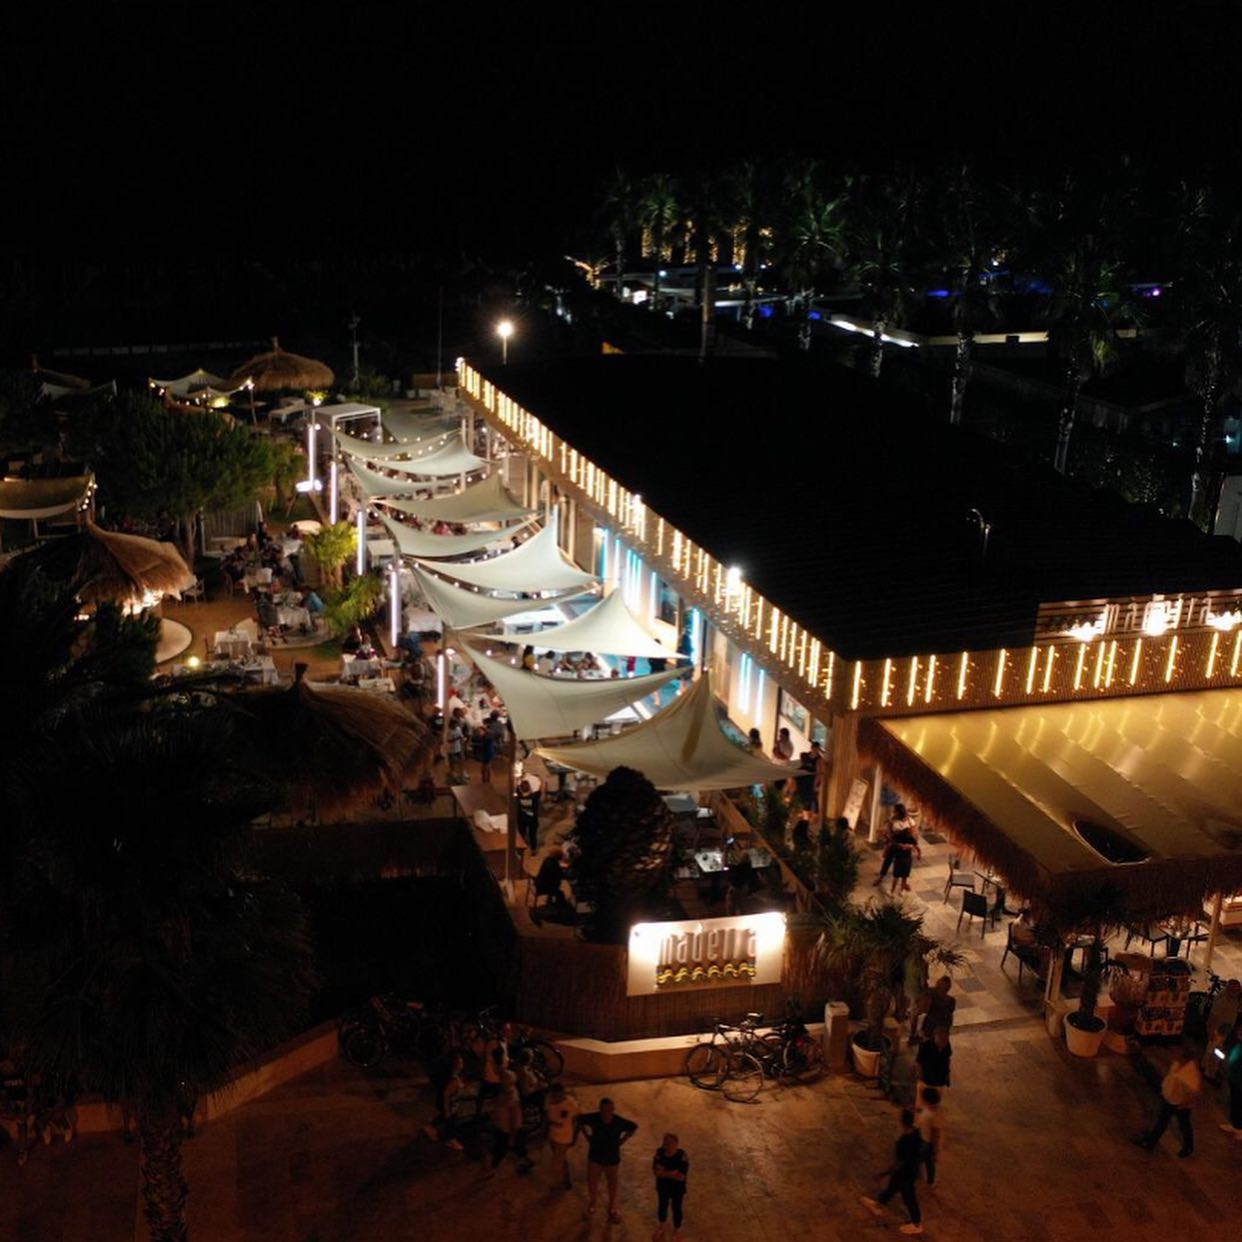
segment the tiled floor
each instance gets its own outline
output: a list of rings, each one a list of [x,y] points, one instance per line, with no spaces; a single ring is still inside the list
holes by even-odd
[[[624,1156],[619,1226],[583,1221],[582,1146],[572,1154],[578,1184],[568,1193],[557,1188],[542,1150],[532,1176],[518,1177],[510,1161],[491,1182],[481,1182],[478,1152],[453,1153],[419,1133],[431,1110],[426,1086],[403,1077],[366,1077],[336,1062],[206,1127],[186,1148],[191,1237],[208,1242],[394,1242],[401,1239],[584,1240],[635,1242],[649,1238],[655,1222],[649,1158],[665,1129],[675,1130],[692,1161],[687,1200],[687,1240],[782,1242],[791,1237],[847,1242],[895,1233],[900,1214],[875,1223],[860,1206],[857,1196],[875,1191],[896,1134],[896,1107],[860,1081],[838,1076],[811,1087],[765,1091],[757,1105],[734,1105],[676,1079],[613,1084],[606,1090],[641,1129]],[[940,1179],[934,1193],[920,1187],[929,1238],[995,1242],[1199,1242],[1234,1237],[1242,1205],[1242,1144],[1218,1132],[1219,1104],[1213,1100],[1198,1111],[1198,1151],[1190,1161],[1177,1161],[1171,1136],[1151,1155],[1131,1143],[1152,1112],[1154,1093],[1125,1057],[1075,1061],[1034,1021],[999,1028],[965,1027],[955,1035],[955,1062]],[[143,1239],[135,1152],[113,1136],[36,1151],[24,1170],[0,1151],[0,1242],[139,1242]],[[602,1090],[577,1084],[579,1100],[593,1106]]]

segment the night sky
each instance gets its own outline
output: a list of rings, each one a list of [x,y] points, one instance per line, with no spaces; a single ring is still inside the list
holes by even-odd
[[[493,253],[560,250],[589,228],[599,181],[617,160],[635,168],[687,168],[785,149],[806,150],[834,165],[880,166],[895,157],[935,164],[956,151],[993,165],[1038,168],[1113,158],[1124,150],[1153,165],[1231,164],[1237,149],[1240,111],[1229,72],[1240,34],[1234,5],[1133,3],[883,6],[852,16],[837,6],[812,6],[826,21],[779,17],[781,6],[760,6],[731,18],[722,6],[610,5],[610,19],[558,5],[475,6],[341,5],[316,18],[308,5],[119,5],[86,18],[49,5],[53,19],[8,38],[3,60],[7,197],[21,227],[6,233],[5,246],[116,255],[165,249],[345,251],[415,245],[421,249],[489,248]]]

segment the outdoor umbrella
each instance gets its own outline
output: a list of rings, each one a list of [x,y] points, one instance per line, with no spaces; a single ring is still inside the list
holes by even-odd
[[[260,773],[287,791],[289,812],[319,816],[341,812],[386,790],[399,796],[411,773],[430,758],[438,741],[427,726],[393,696],[335,684],[316,684],[305,681],[306,664],[297,664],[293,686],[250,691],[239,697],[238,704],[247,750]]]
[[[322,362],[284,351],[280,347],[277,337],[272,337],[272,350],[255,356],[236,369],[231,377],[233,383],[242,384],[248,379],[252,381],[256,391],[265,392],[288,390],[327,389],[333,385],[335,378],[333,371]]]
[[[149,595],[176,593],[193,585],[195,577],[176,548],[171,544],[132,534],[103,530],[88,519],[76,533],[47,542],[33,554],[52,576],[71,585],[84,603],[140,601]]]

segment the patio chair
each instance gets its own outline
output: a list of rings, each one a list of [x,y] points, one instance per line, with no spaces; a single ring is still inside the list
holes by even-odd
[[[1149,952],[1153,955],[1158,944],[1168,942],[1169,937],[1167,933],[1157,927],[1154,931],[1150,922],[1127,926],[1125,948],[1128,950],[1133,940],[1137,938],[1150,945]]]
[[[956,929],[960,931],[962,917],[969,916],[973,922],[976,917],[980,919],[982,940],[987,930],[990,911],[986,897],[982,894],[971,890],[962,892],[962,904]]]
[[[183,589],[180,594],[183,602],[203,601],[205,598],[205,586],[202,578],[196,577],[193,584],[189,587]]]
[[[1023,968],[1030,968],[1038,979],[1042,976],[1043,966],[1042,955],[1037,944],[1014,940],[1014,923],[1010,923],[1007,928],[1007,943],[1000,963],[1002,970],[1007,957],[1012,954],[1017,959],[1019,967],[1019,983],[1021,983]]]
[[[949,856],[949,869],[944,892],[944,903],[946,904],[952,890],[956,888],[968,889],[973,892],[975,884],[973,875],[969,874],[962,865],[960,856]]]

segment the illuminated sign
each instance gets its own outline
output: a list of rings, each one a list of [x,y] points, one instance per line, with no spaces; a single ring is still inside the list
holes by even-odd
[[[628,959],[627,995],[644,995],[714,986],[745,986],[781,982],[785,937],[785,914],[769,912],[760,914],[703,920],[637,924],[631,928]]]

